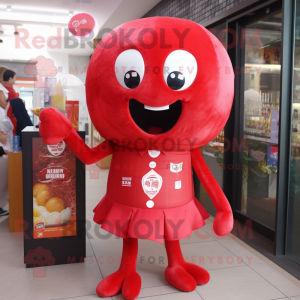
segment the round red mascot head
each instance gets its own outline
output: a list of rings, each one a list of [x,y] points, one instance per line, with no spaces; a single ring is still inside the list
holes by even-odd
[[[234,86],[234,77],[231,62],[223,45],[207,30],[194,22],[182,19],[163,17],[156,17],[130,21],[118,27],[105,36],[98,46],[93,55],[88,69],[86,83],[88,108],[93,124],[102,136],[121,145],[141,149],[175,150],[179,147],[186,150],[204,145],[216,137],[224,126],[229,116],[233,100]]]

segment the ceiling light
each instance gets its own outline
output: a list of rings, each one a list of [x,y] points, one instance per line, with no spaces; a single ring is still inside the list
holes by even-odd
[[[11,6],[7,6],[7,11],[11,11],[12,10]]]
[[[14,12],[15,10],[22,11],[27,11],[31,12],[42,13],[44,12],[50,14],[48,13],[55,14],[53,13],[62,14],[66,14],[69,12],[66,10],[59,9],[47,8],[37,7],[27,6],[29,7],[23,6],[15,6],[14,4]]]

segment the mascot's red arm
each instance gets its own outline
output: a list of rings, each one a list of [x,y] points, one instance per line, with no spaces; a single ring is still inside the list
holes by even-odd
[[[229,203],[227,199],[222,190],[213,176],[210,171],[204,160],[199,148],[197,148],[192,150],[191,154],[192,160],[192,165],[201,183],[204,187],[212,201],[217,211],[213,226],[215,232],[218,236],[222,236],[226,235],[232,231],[233,225],[233,217],[231,208]]]
[[[54,145],[64,140],[73,153],[85,164],[92,164],[111,154],[112,154],[112,146],[111,142],[107,140],[102,143],[96,147],[91,150],[85,143],[78,135],[74,129],[71,123],[62,113],[57,110],[53,108],[44,108],[41,112],[39,117],[41,122],[39,130],[42,137],[44,143],[50,145]]]

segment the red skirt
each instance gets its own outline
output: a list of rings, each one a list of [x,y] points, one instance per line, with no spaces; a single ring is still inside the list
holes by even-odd
[[[193,230],[203,227],[205,224],[204,220],[210,217],[209,215],[197,199],[195,198],[186,204],[175,208],[158,209],[138,208],[125,205],[112,201],[106,194],[94,210],[94,221],[99,224],[101,224],[101,228],[113,234],[122,238],[134,238],[147,239],[162,243],[163,243],[163,239],[170,240],[177,240],[185,238],[191,235]]]

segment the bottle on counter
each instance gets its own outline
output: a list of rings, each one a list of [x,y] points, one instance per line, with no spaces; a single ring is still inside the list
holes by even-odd
[[[51,96],[51,106],[58,109],[63,110],[65,110],[65,97],[61,83],[60,79],[57,84],[53,90],[52,89]]]

